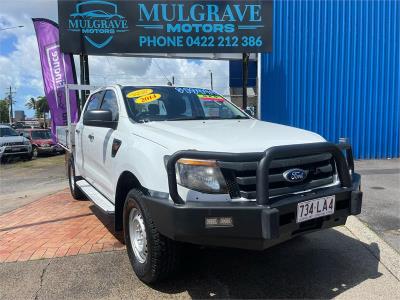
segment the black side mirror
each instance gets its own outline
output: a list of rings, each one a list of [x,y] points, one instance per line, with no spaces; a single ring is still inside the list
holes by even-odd
[[[22,132],[18,134],[21,136],[25,136],[24,135]]]
[[[83,118],[83,124],[89,126],[102,127],[107,128],[116,129],[117,125],[117,121],[114,121],[112,116],[112,112],[109,110],[92,110],[90,111],[85,112]]]

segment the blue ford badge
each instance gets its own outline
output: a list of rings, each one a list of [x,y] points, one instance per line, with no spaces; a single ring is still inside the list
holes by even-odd
[[[302,169],[292,169],[288,170],[283,173],[283,177],[284,177],[286,181],[293,183],[297,182],[301,182],[305,180],[308,172]]]

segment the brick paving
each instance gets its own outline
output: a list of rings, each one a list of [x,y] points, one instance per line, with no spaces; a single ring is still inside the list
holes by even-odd
[[[7,262],[24,261],[83,254],[124,249],[125,247],[122,243],[122,234],[113,232],[113,218],[103,214],[89,201],[79,201],[73,200],[68,191],[65,190],[56,194],[46,197],[10,212],[0,216],[0,263]]]

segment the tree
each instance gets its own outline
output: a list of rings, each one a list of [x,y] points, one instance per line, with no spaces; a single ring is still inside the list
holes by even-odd
[[[44,121],[44,125],[45,129],[47,127],[46,122],[46,113],[50,112],[49,111],[49,108],[47,98],[44,96],[40,96],[36,98],[36,112],[40,115],[38,116],[42,116]]]
[[[9,101],[5,99],[1,100],[0,101],[0,123],[9,123]]]
[[[36,110],[36,99],[32,97],[32,98],[29,99],[25,104],[25,106],[29,109]]]
[[[47,127],[46,122],[46,113],[50,112],[49,111],[49,108],[47,98],[44,96],[39,96],[35,98],[30,98],[25,104],[25,106],[29,109],[34,109],[35,111],[35,115],[38,119],[39,118],[43,117],[44,123],[44,127]]]

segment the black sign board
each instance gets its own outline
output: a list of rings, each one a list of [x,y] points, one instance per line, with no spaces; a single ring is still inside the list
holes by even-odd
[[[141,0],[110,1],[100,0],[58,0],[58,6],[61,50],[65,53],[105,54],[116,53],[246,53],[268,52],[272,50],[272,39],[273,1],[259,0],[235,1],[223,0],[207,1]]]

